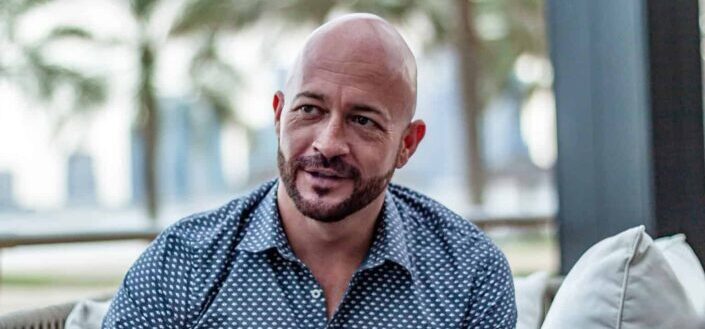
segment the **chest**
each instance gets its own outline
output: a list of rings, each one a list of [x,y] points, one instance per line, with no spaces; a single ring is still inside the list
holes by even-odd
[[[308,267],[317,284],[321,287],[322,294],[325,301],[326,311],[328,319],[332,319],[337,307],[340,303],[345,295],[350,285],[351,280],[355,274],[357,266],[350,266],[346,264],[338,265],[329,265],[315,264],[312,266]]]
[[[358,327],[391,328],[457,327],[458,322],[453,326],[438,325],[437,316],[433,305],[429,305],[425,298],[432,300],[434,296],[419,296],[425,294],[417,288],[408,272],[400,268],[386,265],[357,273],[343,287],[339,281],[326,290],[304,266],[278,259],[259,259],[235,264],[221,288],[217,291],[193,328],[344,328]],[[340,297],[334,316],[328,319],[326,294],[337,293]],[[457,314],[444,319],[453,319],[462,320]]]

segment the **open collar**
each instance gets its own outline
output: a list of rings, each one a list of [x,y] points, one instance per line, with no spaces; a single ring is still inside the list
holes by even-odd
[[[272,248],[282,249],[288,247],[287,240],[281,222],[277,204],[277,197],[278,179],[271,186],[269,190],[250,214],[247,219],[247,225],[245,233],[238,245],[236,247],[237,250],[242,250],[257,253],[265,251]]]
[[[360,269],[366,269],[379,266],[386,260],[393,262],[403,267],[413,276],[414,272],[413,262],[408,248],[406,231],[402,217],[402,214],[398,208],[391,193],[387,190],[385,193],[385,201],[376,226],[373,242],[366,258]]]
[[[413,276],[413,266],[407,243],[406,232],[401,214],[391,194],[387,189],[383,206],[377,221],[372,244],[365,259],[361,265],[360,270],[368,269],[382,265],[386,259],[403,267]],[[236,249],[257,253],[276,248],[281,255],[291,260],[300,261],[293,253],[283,229],[277,203],[277,188],[280,181],[276,181],[265,196],[250,214],[246,231]]]

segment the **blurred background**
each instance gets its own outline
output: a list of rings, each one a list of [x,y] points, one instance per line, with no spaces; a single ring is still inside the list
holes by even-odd
[[[395,24],[417,55],[419,78],[417,116],[427,122],[428,134],[409,164],[395,175],[394,181],[425,193],[484,228],[506,253],[515,276],[541,270],[557,273],[560,265],[556,226],[558,199],[554,171],[557,155],[556,108],[553,91],[554,75],[549,55],[544,0],[384,0],[291,0],[287,1],[153,0],[0,0],[0,313],[110,293],[116,289],[126,271],[160,229],[192,213],[221,205],[276,175],[276,144],[271,106],[272,93],[281,88],[294,58],[309,33],[318,25],[341,14],[359,11],[377,13]]]

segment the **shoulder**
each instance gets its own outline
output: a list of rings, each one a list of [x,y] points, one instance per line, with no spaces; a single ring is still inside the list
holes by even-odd
[[[243,231],[251,214],[264,199],[275,184],[275,179],[262,184],[244,195],[232,200],[220,207],[188,216],[167,227],[160,235],[157,240],[170,246],[186,248],[195,252],[213,248],[215,244],[230,243],[235,243]]]
[[[430,197],[408,188],[394,184],[390,184],[389,190],[407,226],[412,232],[426,235],[431,234],[435,239],[443,240],[447,243],[465,245],[475,243],[483,244],[487,242],[491,242],[487,236],[475,225],[468,220],[462,217]]]
[[[485,274],[494,271],[509,271],[506,260],[504,255],[485,233],[472,223],[431,198],[408,188],[390,183],[389,190],[402,216],[405,225],[407,236],[407,242],[415,254],[420,267],[432,268],[449,267],[458,275],[472,277]]]
[[[404,222],[407,245],[414,259],[413,265],[419,288],[434,294],[437,300],[451,301],[458,313],[467,315],[467,327],[496,327],[500,320],[509,323],[516,323],[516,312],[512,277],[510,268],[505,256],[486,234],[468,220],[450,210],[433,199],[412,190],[391,184],[389,190]]]

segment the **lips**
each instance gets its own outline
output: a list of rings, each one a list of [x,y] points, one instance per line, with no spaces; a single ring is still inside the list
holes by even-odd
[[[315,169],[309,169],[307,170],[303,170],[305,171],[314,177],[318,178],[331,179],[340,179],[347,178],[335,172],[331,171]]]

